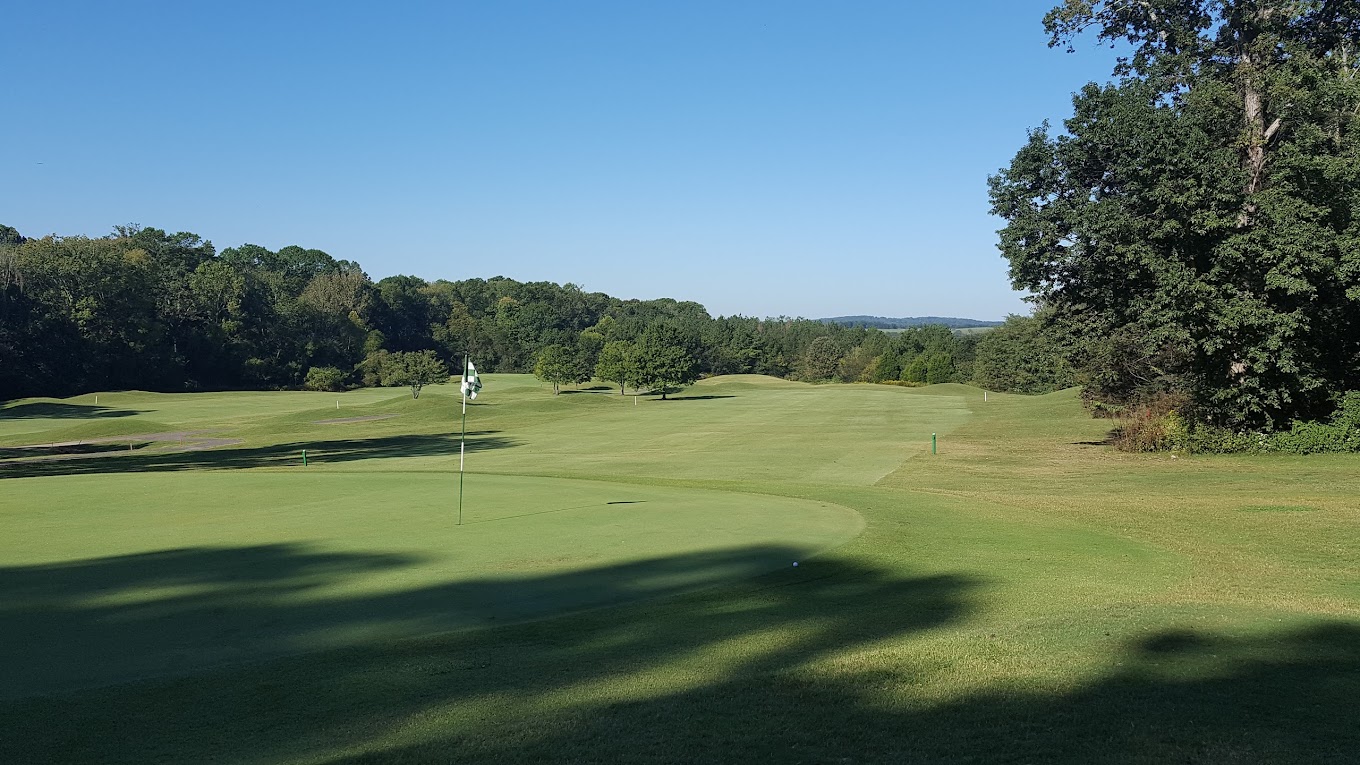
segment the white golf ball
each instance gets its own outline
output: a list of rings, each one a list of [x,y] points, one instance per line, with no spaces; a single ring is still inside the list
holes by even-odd
[[[796,561],[794,561],[792,565],[795,567],[798,567],[799,565],[800,564]]]

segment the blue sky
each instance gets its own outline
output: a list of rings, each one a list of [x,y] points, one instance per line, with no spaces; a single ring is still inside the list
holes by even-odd
[[[899,2],[463,2],[75,3],[9,3],[0,63],[5,118],[0,121],[0,220],[27,235],[102,235],[127,222],[198,233],[221,249],[249,242],[275,249],[294,243],[360,262],[374,279],[398,273],[449,279],[495,276],[573,283],[624,298],[672,297],[700,301],[715,315],[954,315],[993,319],[1028,308],[1009,287],[987,204],[986,177],[1008,162],[1033,126],[1069,116],[1071,93],[1087,81],[1108,79],[1112,55],[1091,40],[1075,54],[1047,48],[1040,18],[1057,0],[982,0],[968,4]]]

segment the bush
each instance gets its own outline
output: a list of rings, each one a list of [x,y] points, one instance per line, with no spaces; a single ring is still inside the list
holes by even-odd
[[[1272,435],[1255,431],[1237,432],[1223,427],[1199,425],[1187,429],[1181,442],[1172,446],[1174,450],[1196,453],[1228,454],[1233,453],[1259,453],[1272,451]]]
[[[347,375],[343,370],[333,367],[311,367],[306,375],[304,386],[307,390],[322,391],[341,391],[345,389]]]
[[[1113,432],[1113,441],[1116,447],[1122,451],[1141,452],[1168,451],[1183,448],[1187,430],[1179,412],[1186,403],[1182,397],[1164,394],[1152,398],[1140,406],[1125,408],[1118,412],[1110,411],[1108,416],[1116,416],[1121,424]]]
[[[1120,417],[1126,413],[1127,407],[1122,405],[1109,403],[1092,399],[1087,400],[1086,393],[1083,389],[1082,395],[1083,403],[1087,405],[1091,412],[1093,418],[1098,419],[1112,419]]]
[[[1280,452],[1306,455],[1329,452],[1360,452],[1360,392],[1349,392],[1342,397],[1340,404],[1327,423],[1295,421],[1289,430],[1275,433],[1246,431],[1240,432],[1221,427],[1186,423],[1174,409],[1159,413],[1154,406],[1139,410],[1136,414],[1125,416],[1115,435],[1116,446],[1127,451],[1182,451],[1194,453],[1249,454]]]
[[[1339,406],[1328,423],[1294,421],[1290,430],[1274,435],[1273,440],[1276,449],[1297,454],[1309,454],[1327,452],[1360,452],[1360,391],[1351,391],[1343,396]]]
[[[1181,425],[1179,416],[1174,412],[1159,414],[1146,410],[1140,410],[1124,419],[1113,435],[1113,442],[1119,450],[1133,452],[1150,452],[1175,450],[1182,439],[1184,429]]]

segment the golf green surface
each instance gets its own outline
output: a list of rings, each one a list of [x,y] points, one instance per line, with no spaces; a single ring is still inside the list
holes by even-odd
[[[962,386],[807,385],[753,375],[705,380],[664,401],[595,386],[556,395],[530,376],[486,375],[484,395],[468,408],[463,513],[459,519],[459,399],[450,385],[410,391],[167,394],[116,392],[0,404],[0,762],[1095,762],[1349,762],[1360,745],[1352,706],[1360,688],[1360,457],[1199,457],[1119,454],[1104,443],[1111,423],[1087,418],[1072,391],[1037,397],[997,395]]]
[[[7,695],[45,692],[198,669],[220,663],[512,621],[673,593],[762,573],[846,540],[860,529],[860,516],[842,506],[781,497],[537,477],[477,476],[470,482],[462,525],[457,524],[457,479],[446,474],[328,473],[318,464],[302,473],[270,472],[244,481],[228,472],[77,476],[46,487],[18,481],[0,550],[6,614],[0,634]],[[712,566],[672,568],[666,562],[678,556],[711,557]],[[87,559],[91,540],[98,540],[100,557]],[[103,512],[82,514],[72,509],[102,505]]]

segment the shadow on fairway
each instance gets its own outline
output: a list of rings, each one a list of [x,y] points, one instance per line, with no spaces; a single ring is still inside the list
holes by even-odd
[[[144,411],[93,405],[47,402],[34,402],[9,406],[0,406],[0,420],[35,419],[45,418],[52,419],[96,419],[132,416],[145,413]]]
[[[814,653],[774,650],[761,662],[740,666],[727,677],[692,690],[643,699],[600,700],[546,720],[510,722],[508,730],[469,736],[455,730],[426,741],[319,760],[334,765],[366,763],[508,762],[662,762],[1073,763],[1353,763],[1360,741],[1354,706],[1360,687],[1360,626],[1344,623],[1321,623],[1316,626],[1267,637],[1246,638],[1169,632],[1120,648],[1120,670],[1072,690],[1044,693],[992,688],[952,701],[885,702],[930,667],[898,666],[879,670],[795,672]],[[559,677],[580,679],[576,670],[566,668]],[[962,665],[946,671],[968,673]]]
[[[0,762],[298,761],[344,763],[543,762],[1348,762],[1360,748],[1353,703],[1360,694],[1360,626],[1336,622],[1249,638],[1179,630],[1111,644],[1114,670],[1076,686],[1044,691],[994,687],[946,700],[913,690],[932,676],[972,677],[978,656],[892,650],[896,642],[974,615],[976,580],[957,575],[903,576],[853,560],[827,558],[667,601],[601,610],[491,630],[462,631],[411,641],[363,640],[365,629],[392,623],[430,630],[459,625],[447,613],[469,602],[511,618],[534,615],[534,602],[579,600],[581,606],[672,594],[683,580],[717,571],[736,576],[791,554],[781,548],[752,548],[682,555],[550,576],[470,581],[395,593],[336,598],[293,597],[328,581],[409,564],[401,555],[321,554],[294,546],[188,551],[3,570],[3,677],[27,678],[28,691],[44,689],[29,665],[63,673],[65,681],[97,682],[108,664],[134,665],[141,659],[228,660],[351,642],[339,650],[0,705]],[[238,641],[249,648],[235,657],[206,653],[199,636],[219,647]]]
[[[669,396],[666,400],[671,401],[696,401],[735,398],[735,395],[727,394],[712,394],[708,395]]]
[[[254,447],[234,446],[193,452],[136,452],[112,451],[107,455],[76,459],[29,460],[0,463],[0,479],[63,475],[174,471],[198,469],[239,469],[265,467],[301,466],[301,453],[305,448],[310,464],[342,463],[358,460],[429,456],[456,456],[459,451],[459,437],[455,435],[403,435],[360,439],[315,440]],[[468,432],[466,448],[469,453],[515,447],[518,442],[494,435],[497,431]]]
[[[124,453],[129,451],[128,442],[110,442],[97,443],[71,443],[54,446],[0,447],[0,460],[14,458],[29,458],[41,456],[66,455],[101,455],[115,452]],[[145,447],[146,443],[138,442],[136,447],[141,448]]]
[[[55,565],[0,569],[0,673],[11,701],[0,705],[0,731],[28,730],[31,734],[0,739],[0,762],[124,761],[276,758],[323,752],[439,704],[469,700],[489,694],[536,694],[664,664],[676,655],[767,630],[795,628],[798,638],[746,657],[731,669],[737,676],[755,678],[809,661],[822,653],[947,623],[966,611],[969,580],[948,576],[909,578],[838,560],[787,568],[797,551],[780,547],[751,547],[672,556],[545,576],[483,578],[395,592],[332,598],[307,591],[360,575],[410,565],[414,560],[398,555],[319,553],[300,546],[273,545],[251,548],[181,550]],[[613,609],[581,613],[564,629],[557,619],[401,642],[392,637],[534,618],[556,612],[658,598],[727,580],[740,584],[685,596],[681,612],[621,619]],[[260,664],[205,671],[205,667],[327,647],[339,650],[291,656]],[[161,680],[73,692],[77,687],[155,676]],[[854,618],[869,603],[876,605],[874,619]],[[13,700],[32,693],[67,695]]]

